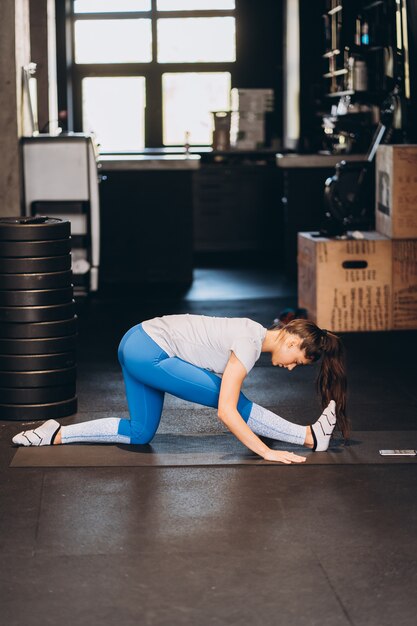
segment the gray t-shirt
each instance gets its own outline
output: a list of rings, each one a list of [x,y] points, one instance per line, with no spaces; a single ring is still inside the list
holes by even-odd
[[[232,351],[244,366],[248,374],[260,356],[262,344],[266,334],[266,329],[260,324],[247,318],[231,318],[184,314],[158,317],[142,322],[142,326],[145,331],[170,357],[176,356],[190,363],[217,373],[223,373]]]

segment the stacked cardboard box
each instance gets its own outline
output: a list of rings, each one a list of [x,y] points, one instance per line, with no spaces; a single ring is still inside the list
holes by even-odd
[[[385,145],[378,147],[376,161],[376,227],[378,231],[391,239],[392,247],[392,306],[393,310],[392,329],[417,329],[417,145]]]
[[[274,93],[272,89],[247,89],[233,88],[231,91],[231,108],[232,112],[231,127],[231,145],[239,149],[251,150],[261,147],[265,144],[265,113],[274,109]]]
[[[309,318],[317,323],[320,327],[339,332],[346,331],[388,330],[392,323],[391,290],[392,277],[391,242],[388,238],[375,232],[367,232],[364,239],[331,239],[321,236],[317,233],[298,233],[298,300],[299,306],[307,309]]]
[[[310,318],[320,326],[336,331],[354,331],[400,329],[417,329],[417,145],[383,145],[378,148],[376,164],[376,227],[378,232],[362,232],[363,239],[341,238],[329,239],[314,233],[298,233],[298,305],[308,310]]]

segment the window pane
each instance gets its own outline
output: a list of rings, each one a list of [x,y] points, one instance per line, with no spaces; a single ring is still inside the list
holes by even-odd
[[[212,141],[213,120],[211,112],[218,110],[229,110],[231,76],[229,72],[207,73],[193,73],[164,73],[162,79],[163,101],[163,139],[164,145],[184,145],[186,133],[189,133],[189,143],[193,145],[210,145]]]
[[[74,5],[74,13],[84,13],[97,12],[101,13],[133,11],[151,11],[151,0],[108,0],[104,2],[103,0],[75,0]]]
[[[215,18],[169,18],[157,20],[158,46],[158,62],[164,63],[177,62],[233,62],[236,58],[235,31],[235,17],[217,17]]]
[[[102,20],[75,20],[75,63],[102,63],[147,62],[152,61],[152,46],[151,19],[125,19],[119,20],[106,19]]]
[[[136,150],[144,147],[145,81],[145,77],[90,77],[82,80],[83,131],[87,132],[94,132],[102,151]]]
[[[157,10],[162,11],[192,10],[231,10],[235,9],[235,0],[157,0]]]

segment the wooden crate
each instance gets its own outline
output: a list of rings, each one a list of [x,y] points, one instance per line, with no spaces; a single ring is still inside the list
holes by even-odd
[[[393,289],[393,329],[417,329],[417,239],[412,239],[408,240],[392,240]]]
[[[364,233],[366,238],[362,240],[325,238],[309,232],[298,233],[298,305],[307,309],[309,317],[321,327],[338,332],[351,331],[386,330],[392,328],[392,240],[379,233],[373,231]]]
[[[408,239],[417,238],[417,145],[383,145],[378,147],[376,159],[376,231],[396,239]]]

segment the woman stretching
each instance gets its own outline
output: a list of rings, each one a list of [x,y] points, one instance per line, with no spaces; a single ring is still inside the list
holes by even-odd
[[[318,451],[326,451],[337,420],[344,437],[348,437],[349,427],[346,415],[346,379],[341,341],[337,336],[319,328],[308,320],[296,319],[282,327],[274,326],[267,330],[260,324],[247,318],[227,318],[185,314],[159,317],[142,322],[129,330],[120,341],[118,355],[124,378],[130,419],[106,418],[65,426],[52,419],[35,429],[21,432],[12,439],[16,445],[33,446],[81,442],[102,443],[147,444],[153,439],[160,421],[165,392],[186,400],[217,409],[218,416],[228,429],[248,448],[266,460],[289,464],[305,461],[305,457],[288,452],[270,449],[257,435],[308,447]],[[263,352],[271,353],[273,365],[292,370],[298,365],[310,364],[321,358],[321,367],[317,382],[322,401],[323,413],[311,426],[297,425],[250,401],[241,391],[243,381]]]

